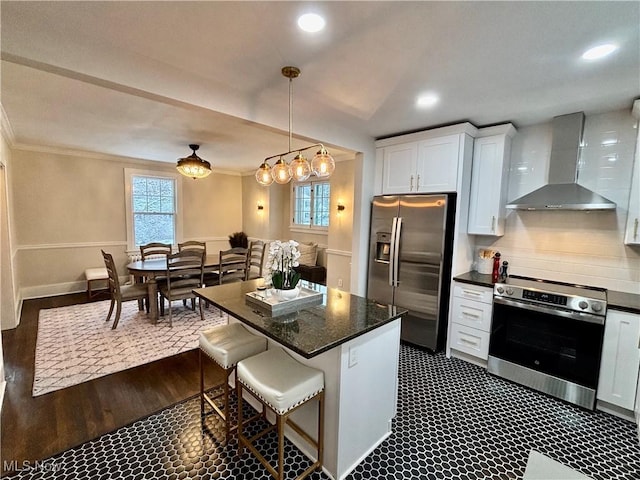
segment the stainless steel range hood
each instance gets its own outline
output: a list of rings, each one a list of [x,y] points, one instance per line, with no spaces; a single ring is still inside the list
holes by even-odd
[[[616,204],[608,199],[582,186],[577,183],[577,167],[582,139],[584,120],[583,112],[554,117],[552,127],[552,146],[550,160],[548,184],[507,204],[505,208],[520,210],[612,210],[616,208]]]

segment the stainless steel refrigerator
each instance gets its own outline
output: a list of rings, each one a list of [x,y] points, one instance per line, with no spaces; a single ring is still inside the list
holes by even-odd
[[[368,283],[368,297],[382,304],[392,304],[409,310],[401,322],[401,340],[435,351],[442,349],[446,336],[453,236],[453,222],[455,210],[455,194],[376,196],[372,202]]]

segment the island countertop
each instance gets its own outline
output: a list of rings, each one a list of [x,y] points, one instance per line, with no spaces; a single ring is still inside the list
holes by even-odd
[[[265,310],[246,301],[245,294],[256,290],[263,283],[262,279],[253,280],[203,288],[194,290],[196,295],[253,328],[306,358],[311,358],[401,317],[407,311],[396,307],[378,304],[368,299],[339,290],[316,284],[304,282],[303,286],[323,292],[323,304],[302,307],[297,311],[273,317]]]

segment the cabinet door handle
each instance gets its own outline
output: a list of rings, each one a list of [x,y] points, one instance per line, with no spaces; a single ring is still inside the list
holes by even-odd
[[[635,218],[634,223],[634,230],[633,239],[636,240],[638,235],[638,232],[639,222],[638,218]]]
[[[468,317],[476,319],[479,319],[480,317],[480,315],[475,314],[464,311],[462,313],[464,317]]]
[[[491,231],[494,232],[495,230],[495,216],[492,216],[491,227]]]
[[[460,341],[463,343],[467,343],[466,344],[475,346],[479,343],[477,341],[466,339],[468,338],[460,337]]]
[[[412,174],[410,177],[410,191],[413,191],[413,183],[414,177]]]
[[[420,189],[420,176],[418,173],[417,178],[416,187],[416,191],[419,191]],[[637,222],[636,223],[637,225]]]

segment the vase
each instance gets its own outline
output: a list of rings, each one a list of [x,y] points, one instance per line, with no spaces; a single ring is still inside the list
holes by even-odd
[[[283,290],[281,289],[277,289],[277,294],[280,298],[282,300],[290,300],[294,299],[298,296],[300,292],[300,287],[296,287],[292,289]]]

